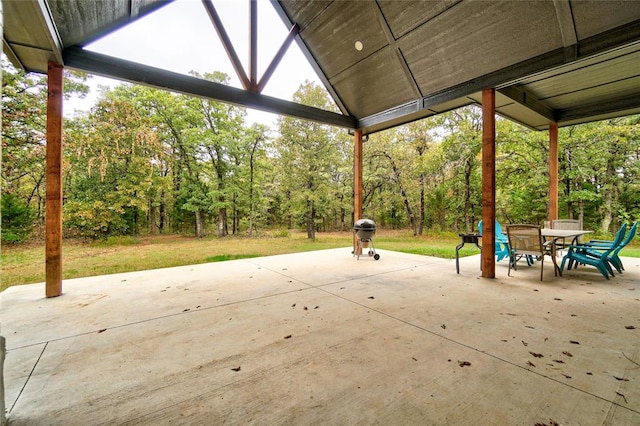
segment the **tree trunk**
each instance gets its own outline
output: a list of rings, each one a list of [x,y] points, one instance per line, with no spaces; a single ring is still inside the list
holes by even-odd
[[[611,224],[613,220],[612,211],[613,197],[612,190],[608,189],[605,193],[603,208],[604,209],[604,213],[602,221],[602,226],[601,224],[602,231],[609,232]]]
[[[165,229],[166,223],[166,218],[165,197],[165,191],[163,190],[162,189],[160,198],[159,215],[159,224],[158,228],[160,233],[163,233]]]
[[[399,170],[390,155],[385,153],[385,156],[389,159],[394,175],[396,181],[398,185],[403,201],[410,223],[414,236],[417,236],[417,231],[416,220],[409,201],[408,196],[401,182]]]
[[[195,218],[195,233],[197,238],[201,238],[205,236],[204,224],[203,221],[201,211],[197,210],[194,212]]]
[[[425,220],[425,177],[423,173],[419,174],[420,194],[419,206],[420,212],[420,220],[418,226],[418,235],[423,235],[423,232]]]
[[[218,211],[218,218],[217,222],[218,236],[223,237],[228,235],[227,214],[226,207],[220,207]],[[222,195],[219,199],[219,201],[224,202],[224,198]]]
[[[306,227],[308,239],[315,240],[315,206],[312,200],[307,199],[306,203],[307,207],[306,212]]]
[[[468,159],[465,165],[464,178],[465,191],[464,198],[464,209],[465,231],[467,233],[471,232],[473,226],[471,218],[471,178],[472,170],[473,166],[472,159]]]

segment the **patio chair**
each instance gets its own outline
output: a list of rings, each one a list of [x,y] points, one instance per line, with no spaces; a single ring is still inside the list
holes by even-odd
[[[574,219],[557,219],[552,221],[552,229],[565,229],[578,230],[582,230],[583,228],[582,220]]]
[[[563,258],[560,269],[563,271],[566,263],[569,270],[580,264],[594,266],[608,281],[610,276],[615,276],[609,260],[612,254],[622,242],[624,238],[626,230],[626,223],[616,235],[616,239],[607,247],[603,246],[598,252],[598,254],[588,252],[588,246],[581,244],[568,246],[568,252]]]
[[[510,254],[509,248],[509,244],[507,236],[503,233],[502,228],[497,219],[494,223],[495,245],[495,249],[496,261],[501,261],[502,259],[509,258]],[[478,230],[481,236],[482,234],[482,220],[480,220],[478,224]]]
[[[606,259],[609,264],[611,265],[620,273],[625,270],[618,253],[635,238],[638,222],[636,221],[632,226],[623,241],[616,247],[614,249]],[[592,256],[601,256],[603,252],[610,248],[614,242],[608,241],[594,240],[584,243],[580,245],[586,253]],[[618,232],[624,234],[626,224],[624,224]]]
[[[533,263],[531,259],[535,256],[536,258],[540,259],[541,267],[540,280],[543,281],[544,259],[544,255],[552,256],[550,243],[545,243],[541,234],[541,229],[539,225],[523,224],[507,225],[507,233],[510,249],[510,259],[508,273],[509,277],[512,266],[517,271],[517,262],[524,257],[529,265]],[[557,277],[557,271],[554,263],[554,273]]]
[[[623,233],[623,235],[626,231],[626,227],[628,226],[624,222],[616,234],[616,237],[614,237],[614,240],[610,240],[592,239],[589,241],[582,244],[595,245],[603,245],[608,246],[612,244],[613,242],[617,237],[619,233]]]
[[[578,230],[582,230],[583,228],[582,220],[572,219],[557,219],[552,221],[552,229]],[[556,241],[556,249],[561,252],[567,245],[563,237],[562,241]],[[579,239],[575,241],[579,243]]]

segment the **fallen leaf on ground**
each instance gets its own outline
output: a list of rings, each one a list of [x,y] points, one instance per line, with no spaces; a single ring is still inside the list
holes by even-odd
[[[288,335],[284,337],[284,339],[288,339],[292,338],[292,335]]]
[[[527,365],[531,366],[532,367],[536,367],[535,364],[534,365],[531,361],[527,361]]]
[[[105,332],[107,329],[105,328],[106,329],[101,329],[97,332],[100,333]]]
[[[522,343],[525,347],[528,346],[528,343],[523,340],[521,341]]]
[[[467,366],[471,366],[471,363],[467,361],[458,361],[459,366],[462,367]]]
[[[230,369],[237,372],[241,370],[241,366],[239,366],[235,368],[232,368]]]
[[[535,426],[561,426],[558,423],[551,419],[549,424],[545,423],[536,423]]]
[[[564,361],[555,359],[553,361],[557,363],[564,363]]]
[[[544,355],[540,353],[536,353],[531,351],[529,351],[530,354],[537,358],[540,358],[544,356]]]
[[[615,376],[613,376],[616,380],[621,381],[629,381],[629,379],[621,377]]]
[[[570,343],[578,345],[580,345],[580,344],[579,342],[574,340],[570,340]]]
[[[573,356],[570,352],[566,351],[563,351],[562,353],[567,356],[571,357]]]
[[[625,329],[635,329],[636,327],[632,325],[628,325],[630,326],[625,326]]]
[[[375,297],[373,296],[369,296],[368,299],[375,299]]]

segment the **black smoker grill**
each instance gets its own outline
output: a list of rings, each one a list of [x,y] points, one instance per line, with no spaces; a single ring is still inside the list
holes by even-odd
[[[354,254],[356,255],[358,260],[360,255],[363,253],[363,248],[368,248],[368,255],[373,257],[377,261],[380,257],[380,255],[376,253],[373,243],[373,239],[376,229],[376,225],[374,221],[369,219],[360,219],[354,223],[354,229],[357,239],[357,247]]]

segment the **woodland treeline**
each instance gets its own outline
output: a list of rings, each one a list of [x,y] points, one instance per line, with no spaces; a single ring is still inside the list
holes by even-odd
[[[84,114],[65,119],[63,141],[64,237],[99,238],[121,235],[176,233],[198,236],[239,234],[252,236],[268,229],[303,229],[313,239],[316,232],[352,229],[353,139],[345,130],[292,118],[279,118],[276,129],[246,124],[246,111],[239,107],[135,85],[125,84],[103,90],[93,109]],[[416,236],[426,231],[473,231],[481,217],[481,110],[477,107],[467,107],[370,136],[364,145],[363,214],[386,228],[411,228]],[[622,222],[640,219],[640,115],[559,129],[560,217],[583,219],[586,228],[613,233]],[[2,126],[2,241],[16,243],[42,237],[44,231],[45,171],[46,76],[26,75],[3,61]],[[502,223],[542,223],[547,217],[548,185],[548,133],[528,130],[508,120],[497,119],[497,216]],[[306,81],[295,94],[293,101],[329,110],[335,108],[324,89]],[[86,76],[66,72],[65,95],[87,93]],[[227,84],[227,75],[216,72],[197,77]]]

